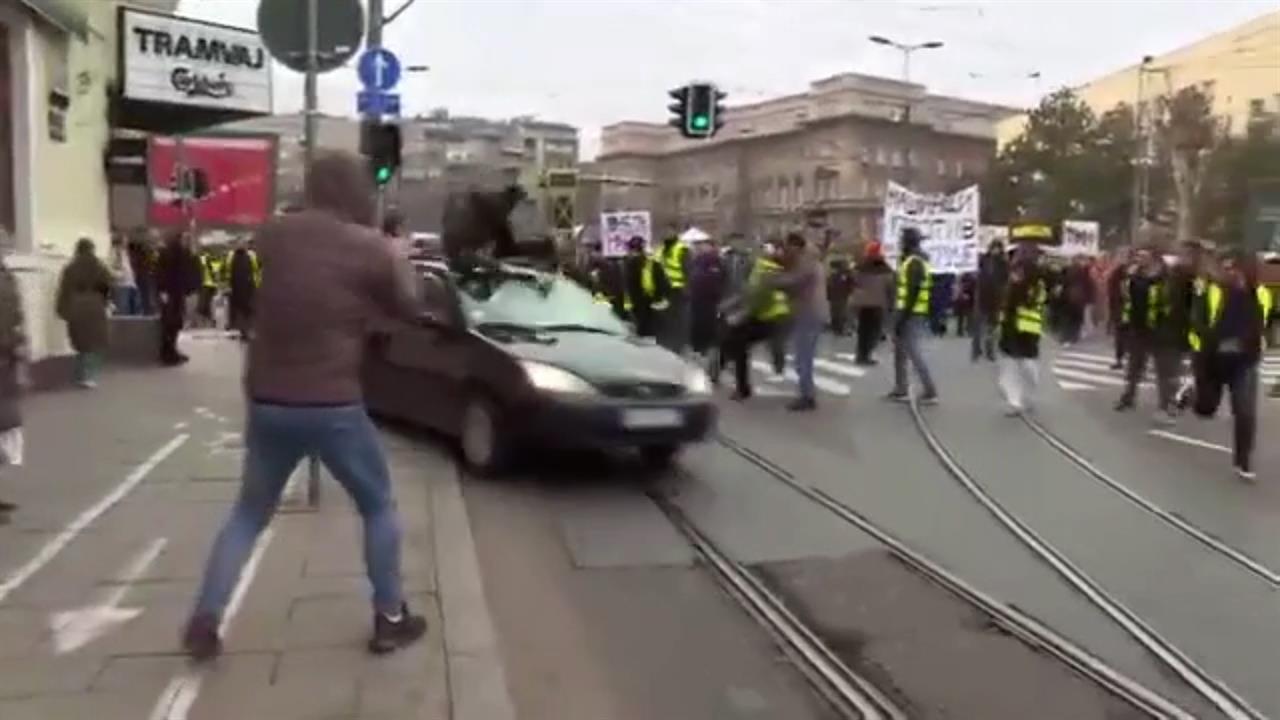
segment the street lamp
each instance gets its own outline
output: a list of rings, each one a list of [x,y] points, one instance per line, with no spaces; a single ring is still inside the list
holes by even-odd
[[[924,49],[937,49],[943,47],[944,43],[940,41],[931,41],[913,44],[905,44],[894,41],[886,37],[878,35],[871,35],[868,39],[874,43],[895,48],[903,53],[903,82],[910,82],[910,57],[913,52]]]

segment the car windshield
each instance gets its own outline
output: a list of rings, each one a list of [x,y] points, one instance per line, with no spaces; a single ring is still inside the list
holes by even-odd
[[[503,325],[550,331],[572,331],[595,332],[622,335],[628,332],[625,324],[615,316],[610,307],[595,302],[589,292],[576,283],[562,276],[530,273],[500,273],[469,276],[458,280],[462,305],[469,324],[474,327]]]

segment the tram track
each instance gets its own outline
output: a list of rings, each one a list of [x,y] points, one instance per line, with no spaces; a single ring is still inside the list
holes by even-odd
[[[1116,493],[1134,505],[1194,540],[1209,550],[1229,560],[1250,574],[1265,582],[1275,589],[1280,589],[1280,573],[1242,550],[1217,537],[1178,514],[1160,506],[1113,477],[1091,461],[1034,417],[1023,414],[1020,418],[1038,437],[1090,477]]]
[[[914,399],[909,406],[913,421],[922,439],[943,467],[975,501],[1032,553],[1181,680],[1230,720],[1263,720],[1266,716],[1206,669],[1198,664],[1108,591],[1098,582],[1003,504],[955,458],[930,427]],[[1202,543],[1214,542],[1221,547],[1207,546],[1240,564],[1239,560],[1222,551],[1228,547],[1204,533],[1188,523],[1174,524],[1175,515],[1165,512],[1156,516]],[[1151,503],[1143,505],[1135,492],[1124,493],[1119,483],[1107,483],[1098,476],[1093,476],[1148,512],[1155,512]],[[1077,453],[1066,453],[1048,439],[1053,435],[1047,433],[1039,436],[1083,470],[1080,460],[1104,476],[1102,472]]]
[[[1044,653],[1147,716],[1175,720],[1193,720],[1197,716],[1127,675],[1025,612],[980,591],[860,513],[819,488],[801,483],[791,472],[724,435],[716,437],[719,445],[876,541],[901,563],[987,618],[997,626],[1032,649]],[[713,571],[721,585],[780,643],[805,676],[832,705],[851,718],[904,718],[909,716],[871,682],[846,666],[825,646],[817,633],[805,627],[753,573],[723,552],[705,533],[698,529],[673,500],[651,490],[650,497]]]

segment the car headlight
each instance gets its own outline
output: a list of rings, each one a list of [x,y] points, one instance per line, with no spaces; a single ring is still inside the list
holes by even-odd
[[[534,387],[543,391],[560,394],[583,395],[592,395],[598,391],[592,385],[582,378],[570,372],[555,366],[539,362],[526,360],[520,362],[529,383]]]
[[[705,371],[697,367],[691,366],[686,369],[683,381],[684,386],[689,393],[701,395],[709,395],[714,391],[709,377]]]

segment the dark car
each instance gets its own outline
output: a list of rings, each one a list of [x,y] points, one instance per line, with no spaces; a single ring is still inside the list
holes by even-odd
[[[465,272],[451,272],[443,262],[418,262],[429,310],[415,323],[389,325],[373,335],[363,377],[366,401],[372,413],[429,427],[459,439],[463,457],[473,469],[496,471],[515,449],[552,445],[564,448],[636,448],[653,463],[669,462],[684,444],[702,440],[714,427],[717,415],[707,374],[647,339],[638,338],[606,305],[597,304],[586,289],[561,274],[507,263],[478,266]]]

